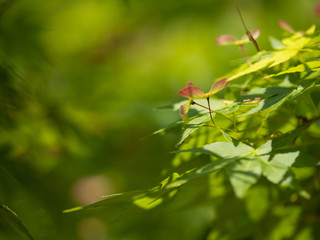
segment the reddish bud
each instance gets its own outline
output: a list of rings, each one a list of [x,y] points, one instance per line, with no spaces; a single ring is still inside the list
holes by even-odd
[[[219,45],[230,45],[234,43],[237,39],[234,36],[230,35],[223,35],[217,38],[216,39],[216,43]]]
[[[314,7],[314,12],[317,17],[320,17],[320,3],[317,3]]]
[[[260,35],[260,30],[259,29],[255,29],[257,30],[250,31],[251,36],[255,39],[257,39]]]
[[[295,33],[295,30],[286,22],[282,20],[279,20],[278,23],[281,28],[291,33]]]

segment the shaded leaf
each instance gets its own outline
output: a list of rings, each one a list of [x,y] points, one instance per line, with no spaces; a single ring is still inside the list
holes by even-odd
[[[269,195],[269,193],[267,187],[263,186],[256,186],[251,189],[248,192],[245,197],[245,199],[246,209],[249,216],[252,221],[256,222],[263,218],[264,215],[266,214],[270,204]]]
[[[305,153],[300,152],[298,157],[297,157],[293,166],[297,168],[310,167],[315,167],[320,165],[320,161],[317,159]]]
[[[272,143],[272,148],[276,149],[279,148],[283,147],[288,144],[291,144],[294,140],[294,139],[298,137],[306,127],[307,126],[302,126],[286,133],[279,137],[273,138]]]
[[[15,234],[21,238],[18,239],[24,239],[33,240],[33,238],[26,227],[23,224],[17,215],[8,207],[0,203],[0,214],[1,218],[0,223],[0,228],[4,228],[6,231],[10,231],[9,229],[14,232],[17,233]]]
[[[239,160],[234,162],[230,164],[228,168],[229,176],[232,185],[235,193],[237,197],[242,198],[247,190],[255,183],[256,183],[261,174],[261,167],[259,163],[260,162],[255,161],[255,159],[241,159]]]
[[[271,111],[273,111],[286,101],[292,94],[293,90],[292,89],[284,88],[283,88],[282,92],[267,98],[262,100],[258,105],[257,107],[251,109],[247,112],[237,117],[241,117],[253,114],[267,109],[272,108]]]

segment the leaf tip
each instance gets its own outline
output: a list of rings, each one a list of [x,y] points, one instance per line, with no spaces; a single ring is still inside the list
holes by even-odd
[[[217,38],[216,39],[216,43],[219,45],[230,45],[235,43],[236,39],[234,36],[230,35],[222,35]]]
[[[295,33],[295,31],[288,23],[283,20],[279,20],[278,23],[281,28],[291,33]]]
[[[69,213],[81,210],[84,208],[81,206],[77,206],[79,207],[75,207],[70,209],[63,210],[63,213]]]

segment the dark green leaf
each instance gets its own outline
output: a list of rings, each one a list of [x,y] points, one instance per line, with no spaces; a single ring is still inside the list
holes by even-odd
[[[241,117],[253,114],[257,112],[264,111],[262,110],[270,109],[270,111],[268,115],[276,109],[288,99],[292,94],[292,90],[290,89],[284,88],[282,92],[278,94],[272,96],[262,100],[259,104],[258,106],[239,116],[237,117]]]
[[[33,240],[33,238],[26,227],[23,224],[16,214],[11,209],[4,205],[0,203],[0,214],[1,218],[0,223],[0,228],[4,228],[7,231],[11,231],[8,229],[10,229],[17,234],[16,235],[20,237],[19,239],[24,239]]]

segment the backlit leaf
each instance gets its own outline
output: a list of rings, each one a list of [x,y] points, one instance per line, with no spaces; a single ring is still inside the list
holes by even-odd
[[[306,72],[315,71],[319,71],[320,65],[320,61],[312,61],[308,62],[289,68],[286,70],[276,73],[277,74],[268,75],[268,77],[273,77],[285,74],[299,72]]]
[[[228,82],[228,80],[229,79],[226,78],[222,79],[214,83],[209,92],[210,94],[211,95],[212,95],[220,91],[227,86]]]
[[[289,168],[287,167],[291,167],[299,155],[299,152],[289,152],[291,153],[277,154],[273,156],[267,155],[261,155],[257,158],[260,160],[262,169],[262,174],[270,181],[274,183],[278,183],[282,180]]]
[[[195,86],[194,86],[192,82],[188,82],[186,87],[183,89],[179,91],[179,94],[184,97],[189,98],[202,98],[205,93],[199,88]]]

